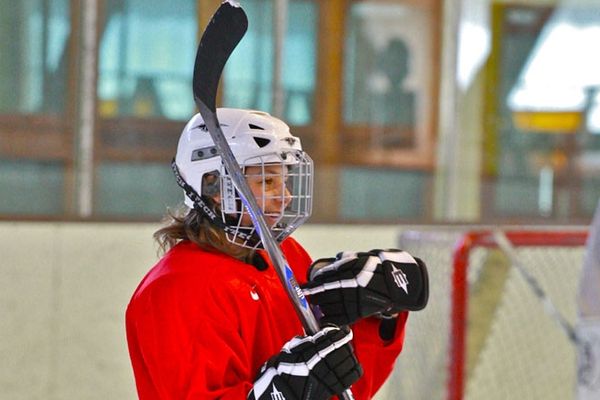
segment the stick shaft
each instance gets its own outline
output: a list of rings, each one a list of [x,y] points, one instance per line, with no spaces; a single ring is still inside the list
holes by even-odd
[[[304,328],[310,335],[319,331],[320,327],[279,246],[265,221],[264,216],[228,143],[220,127],[217,116],[215,103],[218,84],[225,63],[247,30],[247,17],[237,2],[230,0],[226,0],[217,11],[204,32],[199,45],[194,68],[193,85],[193,92],[195,102],[224,165],[231,177],[233,183],[238,191],[264,247]],[[349,388],[340,397],[345,400],[354,400],[352,393]]]
[[[242,200],[248,211],[256,229],[278,275],[283,284],[287,294],[294,307],[303,326],[308,333],[313,334],[319,331],[319,325],[309,306],[307,301],[280,249],[278,244],[272,236],[259,206],[247,183],[240,167],[228,144],[220,127],[215,113],[199,100],[198,106],[205,123],[226,168],[229,173],[234,184],[241,196]],[[345,400],[354,400],[353,394],[349,388],[340,397]]]

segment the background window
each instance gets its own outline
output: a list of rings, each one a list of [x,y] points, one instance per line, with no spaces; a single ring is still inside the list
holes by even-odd
[[[487,161],[488,171],[495,175],[495,184],[488,212],[501,216],[561,219],[589,214],[595,209],[600,192],[598,174],[600,170],[600,132],[598,99],[600,58],[594,49],[600,38],[600,15],[591,8],[565,5],[561,7],[499,6],[494,9],[499,21],[495,31],[499,38],[495,51],[499,61],[492,65],[492,76],[496,76],[495,100],[500,123],[490,126],[490,133],[496,138],[490,148],[495,149],[497,158]],[[515,203],[509,201],[515,197],[523,200]]]
[[[69,109],[70,84],[67,75],[69,68],[71,30],[69,0],[25,0],[21,1],[0,1],[0,94],[0,214],[27,215],[64,215],[69,198],[72,132],[73,119]]]
[[[94,214],[106,217],[141,218],[159,217],[170,207],[177,205],[183,198],[170,169],[170,160],[175,155],[178,139],[186,121],[196,112],[192,92],[192,75],[198,39],[196,0],[179,0],[167,2],[156,0],[128,0],[123,2],[112,1],[108,3],[100,30],[98,92],[98,109],[100,117],[97,128],[94,203]]]
[[[273,5],[271,1],[257,0],[246,0],[243,5],[249,20],[248,31],[226,65],[224,75],[224,106],[257,109],[272,113],[274,47],[273,32]],[[312,123],[316,72],[317,16],[318,9],[314,1],[304,0],[291,0],[288,5],[288,20],[283,55],[283,83],[285,103],[283,119],[290,125],[306,125]]]
[[[197,17],[195,0],[180,0],[167,2],[156,0],[128,0],[120,2],[110,1],[106,8],[106,15],[101,31],[98,90],[100,116],[106,117],[127,116],[146,117],[157,117],[178,120],[186,120],[193,114],[194,108],[191,83],[196,47]]]
[[[70,32],[69,7],[68,0],[47,1],[41,0],[25,0],[21,1],[0,1],[0,35],[3,39],[0,44],[0,113],[46,113],[59,114],[64,112],[67,94],[66,79],[68,56],[68,40]]]
[[[346,221],[426,220],[431,218],[430,204],[432,185],[434,110],[434,90],[435,66],[434,41],[436,32],[434,23],[436,16],[432,2],[386,1],[353,1],[347,9],[343,83],[343,98],[341,143],[343,166],[340,170],[340,218]]]
[[[356,142],[369,143],[371,148],[409,148],[416,145],[415,135],[426,136],[429,128],[428,121],[431,111],[429,98],[431,90],[431,15],[427,9],[409,4],[372,1],[352,3],[348,16],[344,84],[344,108],[343,117],[346,125],[360,126],[361,132],[356,132]]]

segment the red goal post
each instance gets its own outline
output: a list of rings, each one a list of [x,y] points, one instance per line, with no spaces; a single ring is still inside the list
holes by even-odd
[[[450,350],[450,362],[448,366],[449,377],[448,382],[448,400],[462,400],[464,395],[466,350],[468,295],[467,274],[469,266],[469,257],[473,250],[478,247],[494,248],[498,246],[493,237],[491,231],[473,231],[463,235],[456,245],[453,256],[452,295],[452,308]],[[588,235],[587,231],[553,231],[531,230],[520,231],[511,230],[504,232],[508,239],[515,248],[530,247],[541,247],[545,248],[562,247],[584,247]]]
[[[378,399],[399,398],[442,400],[525,398],[570,398],[574,391],[576,350],[549,314],[545,313],[543,304],[499,248],[490,229],[473,230],[456,228],[429,228],[422,230],[403,231],[399,236],[397,246],[426,261],[430,277],[430,302],[425,310],[411,314],[404,348],[391,378]],[[503,231],[522,264],[539,283],[559,311],[570,323],[575,324],[577,285],[588,233],[587,228],[511,228]]]

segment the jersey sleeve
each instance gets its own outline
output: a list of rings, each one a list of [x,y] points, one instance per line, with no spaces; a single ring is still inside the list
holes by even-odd
[[[397,359],[402,350],[404,342],[406,324],[408,316],[408,312],[402,312],[397,317],[395,330],[393,336],[390,340],[384,340],[379,336],[379,331],[382,320],[378,318],[372,317],[366,318],[355,323],[352,327],[354,338],[353,342],[356,355],[364,370],[364,375],[357,383],[353,385],[352,389],[356,399],[371,399],[381,387],[390,375]]]
[[[244,399],[252,386],[252,376],[256,371],[250,371],[247,350],[236,328],[238,322],[230,319],[237,315],[226,310],[228,302],[221,290],[216,291],[209,287],[175,278],[155,281],[127,310],[127,332],[139,399]]]

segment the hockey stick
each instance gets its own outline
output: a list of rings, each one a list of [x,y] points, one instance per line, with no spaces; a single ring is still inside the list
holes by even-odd
[[[213,140],[224,165],[231,177],[232,182],[238,191],[255,227],[264,247],[267,252],[304,328],[308,333],[313,334],[319,331],[319,325],[294,275],[263,217],[264,216],[246,181],[245,177],[220,127],[216,112],[216,96],[219,80],[226,62],[231,54],[246,32],[248,24],[247,15],[235,0],[225,0],[214,14],[203,34],[199,44],[195,61],[193,77],[193,88],[194,100]],[[350,400],[354,398],[349,388],[342,395],[343,399]]]
[[[583,345],[582,341],[575,329],[559,311],[538,282],[524,267],[519,260],[515,249],[510,241],[502,231],[494,230],[493,236],[500,249],[507,255],[511,263],[521,275],[525,281],[530,287],[535,295],[542,304],[547,313],[559,326],[571,342],[575,345]]]

